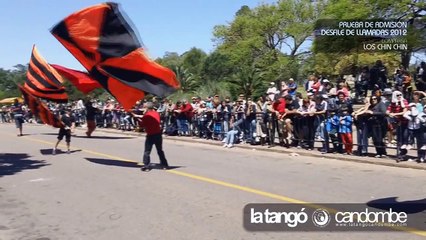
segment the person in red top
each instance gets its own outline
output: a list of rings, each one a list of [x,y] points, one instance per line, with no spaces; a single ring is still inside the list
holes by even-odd
[[[280,145],[288,144],[286,143],[288,142],[284,142],[284,138],[285,124],[284,118],[286,106],[286,102],[284,98],[282,96],[276,100],[273,104],[272,106],[275,112],[277,120],[278,120],[277,126],[278,130],[277,128],[279,139]]]
[[[321,86],[321,83],[317,77],[313,77],[313,83],[311,87],[313,90],[314,95],[316,95],[318,93]]]
[[[408,120],[405,118],[403,116],[408,109],[408,101],[403,98],[403,94],[399,91],[394,91],[392,95],[392,99],[391,103],[388,107],[387,112],[388,115],[392,120],[395,129],[396,126],[397,143],[397,155],[398,161],[402,160],[407,153],[407,149],[406,149],[408,142]]]
[[[160,118],[160,114],[155,110],[152,102],[148,102],[146,106],[147,106],[147,110],[144,115],[137,115],[133,113],[132,114],[135,118],[140,118],[141,124],[145,129],[146,133],[145,148],[144,152],[143,161],[144,165],[141,170],[143,171],[147,171],[151,170],[152,166],[150,164],[150,155],[153,145],[156,147],[160,160],[161,167],[168,170],[169,166],[162,147],[162,132]]]
[[[193,133],[192,132],[190,128],[191,124],[192,126],[193,108],[192,106],[186,99],[184,100],[182,105],[180,114],[182,114],[183,124],[185,126],[182,126],[184,135],[188,136]]]

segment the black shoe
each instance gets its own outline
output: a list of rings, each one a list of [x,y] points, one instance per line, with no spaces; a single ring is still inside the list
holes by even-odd
[[[148,165],[145,165],[141,167],[141,171],[142,171],[146,172],[151,171],[152,168]]]
[[[160,165],[160,168],[164,170],[166,170],[170,169],[170,166],[168,165]]]

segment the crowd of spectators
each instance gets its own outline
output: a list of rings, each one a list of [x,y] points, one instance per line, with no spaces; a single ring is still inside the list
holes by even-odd
[[[339,79],[332,84],[329,79],[312,75],[300,87],[293,78],[277,83],[272,81],[264,95],[254,99],[241,93],[234,101],[230,97],[216,95],[205,98],[195,96],[191,98],[173,102],[167,99],[155,98],[151,99],[160,115],[164,134],[182,136],[189,136],[223,141],[223,147],[231,148],[236,144],[257,144],[272,147],[303,148],[309,151],[314,150],[314,142],[321,142],[322,146],[319,150],[324,154],[333,153],[367,156],[370,139],[375,148],[375,158],[387,157],[387,148],[397,148],[396,161],[406,160],[408,149],[417,148],[417,162],[424,162],[426,150],[426,106],[423,102],[426,89],[426,65],[423,61],[413,74],[402,68],[390,75],[380,60],[371,69],[364,67],[356,77],[354,86],[350,86],[344,77]],[[65,107],[72,108],[77,125],[85,126],[88,120],[94,122],[98,128],[113,128],[125,131],[141,131],[137,120],[112,99],[105,101],[80,99],[67,105],[50,104],[51,111],[58,112]],[[3,106],[0,116],[0,122],[10,122],[12,118],[7,108]],[[137,114],[144,114],[146,99],[136,103],[133,111]],[[353,132],[356,132],[356,151],[353,151]],[[31,113],[26,111],[25,120],[31,121]],[[354,109],[354,101],[361,101],[361,105]]]

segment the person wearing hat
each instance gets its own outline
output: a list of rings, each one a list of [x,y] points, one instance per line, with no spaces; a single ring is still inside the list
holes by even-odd
[[[385,88],[382,93],[382,96],[392,95],[392,89],[390,88]]]
[[[275,100],[275,96],[277,92],[277,89],[274,82],[270,82],[269,87],[266,92],[267,96],[268,94],[269,100],[270,98],[273,102]]]
[[[318,94],[322,95],[327,93],[328,91],[330,81],[327,79],[323,79],[321,82],[321,86],[319,87]]]
[[[155,145],[160,161],[161,166],[164,170],[169,168],[168,162],[165,156],[162,145],[163,143],[162,136],[162,132],[160,120],[160,115],[156,110],[155,112],[154,106],[152,102],[149,102],[146,104],[147,110],[144,115],[137,115],[132,112],[132,116],[139,119],[141,126],[145,128],[146,135],[144,155],[143,156],[143,162],[144,166],[140,169],[143,171],[149,171],[152,169],[150,156],[152,149],[153,145]]]
[[[57,151],[57,147],[64,137],[66,142],[67,148],[67,152],[69,155],[70,151],[71,134],[75,126],[75,119],[71,114],[71,109],[67,107],[64,111],[64,113],[60,116],[59,120],[63,123],[63,127],[60,128],[59,131],[57,139],[58,139],[52,151],[52,154],[55,155]]]
[[[387,112],[392,122],[392,129],[396,129],[396,133],[397,137],[396,141],[397,145],[397,155],[398,161],[402,160],[407,153],[408,135],[407,133],[408,129],[408,120],[403,117],[404,113],[408,110],[408,101],[403,98],[403,94],[399,91],[394,91],[392,97],[391,103],[388,108]]]
[[[297,91],[297,87],[298,87],[294,79],[292,78],[291,77],[288,81],[287,87],[288,91],[288,94],[294,99],[295,99],[296,91]]]
[[[392,95],[392,91],[393,93],[392,89],[388,88],[385,88],[382,93],[382,96],[388,100],[390,101],[391,100],[390,98]],[[383,98],[382,99],[383,101]]]

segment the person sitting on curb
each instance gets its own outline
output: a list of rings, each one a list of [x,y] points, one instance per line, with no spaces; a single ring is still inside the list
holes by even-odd
[[[241,131],[240,127],[238,126],[243,122],[241,121],[236,121],[235,123],[231,124],[231,130],[227,132],[225,137],[222,142],[224,143],[223,147],[225,147],[232,148],[234,145],[236,137]]]

